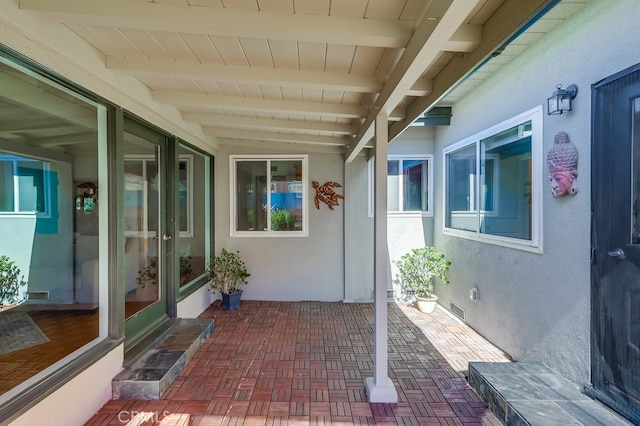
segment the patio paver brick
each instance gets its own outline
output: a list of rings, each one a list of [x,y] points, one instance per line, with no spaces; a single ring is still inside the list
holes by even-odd
[[[216,320],[214,332],[162,397],[158,401],[113,400],[106,403],[87,424],[92,425],[122,424],[118,419],[119,413],[137,411],[164,414],[155,424],[148,421],[142,424],[237,425],[443,425],[497,425],[501,424],[465,380],[469,361],[509,361],[508,357],[472,330],[440,309],[431,314],[424,314],[411,307],[393,303],[389,304],[389,375],[398,390],[399,401],[395,404],[368,403],[363,379],[373,375],[373,305],[332,302],[273,302],[243,301],[239,309],[225,312],[216,302],[200,316]]]

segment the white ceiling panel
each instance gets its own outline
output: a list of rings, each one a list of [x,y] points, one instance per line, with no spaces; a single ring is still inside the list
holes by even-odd
[[[371,146],[372,124],[379,110],[389,115],[391,138],[403,130],[426,111],[438,105],[453,105],[484,79],[585,5],[589,0],[537,0],[517,1],[495,0],[152,0],[19,0],[21,12],[45,23],[65,27],[103,56],[106,70],[138,79],[148,90],[155,102],[172,105],[181,112],[184,120],[200,124],[204,133],[225,142],[244,143],[253,140],[282,146],[297,143],[342,149],[348,160],[364,148]],[[477,71],[496,50],[503,53],[488,61],[483,71]],[[517,39],[512,38],[521,28],[527,28]],[[474,76],[459,84],[470,72]]]

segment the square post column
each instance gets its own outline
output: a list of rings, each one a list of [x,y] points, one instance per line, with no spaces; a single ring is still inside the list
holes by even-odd
[[[386,116],[378,115],[375,122],[375,150],[374,173],[374,377],[365,379],[366,392],[371,403],[397,403],[398,395],[394,385],[388,375],[388,295],[387,291],[388,277],[387,264],[388,256],[387,233],[387,180],[388,120]]]

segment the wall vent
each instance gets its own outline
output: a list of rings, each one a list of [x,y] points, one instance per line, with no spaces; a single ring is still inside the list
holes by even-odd
[[[450,310],[452,314],[460,319],[460,320],[465,321],[466,317],[466,313],[464,309],[460,306],[452,302],[450,304]]]
[[[49,291],[34,291],[30,292],[27,292],[28,301],[29,300],[49,300]]]

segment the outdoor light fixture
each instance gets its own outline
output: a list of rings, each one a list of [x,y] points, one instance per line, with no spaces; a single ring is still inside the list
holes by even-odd
[[[548,109],[548,115],[561,114],[572,110],[572,101],[576,96],[578,92],[578,87],[574,84],[572,84],[565,89],[562,89],[562,85],[558,84],[555,91],[552,96],[547,99]]]

